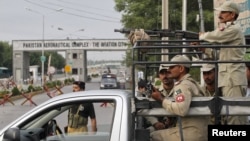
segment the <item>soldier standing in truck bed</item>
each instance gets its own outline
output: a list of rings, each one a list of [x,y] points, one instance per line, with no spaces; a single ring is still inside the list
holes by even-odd
[[[230,1],[226,1],[219,7],[214,9],[220,12],[218,17],[220,26],[215,30],[210,32],[200,33],[199,39],[215,44],[220,45],[232,45],[236,48],[220,48],[219,61],[244,61],[244,56],[246,52],[246,48],[238,47],[236,46],[241,45],[245,45],[245,38],[240,26],[235,23],[239,15],[240,9],[236,3]],[[244,63],[218,63],[218,86],[224,97],[244,97],[246,93],[247,84],[247,80],[245,74],[246,67]],[[223,124],[237,124],[237,125],[246,123],[246,116],[228,116],[223,122]]]

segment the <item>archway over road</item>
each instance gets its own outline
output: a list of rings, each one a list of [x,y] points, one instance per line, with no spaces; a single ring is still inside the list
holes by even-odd
[[[110,51],[111,56],[113,51],[126,51],[128,47],[128,39],[75,39],[73,40],[12,40],[13,48],[13,76],[15,81],[18,82],[28,79],[30,77],[29,68],[30,64],[29,59],[30,59],[29,54],[31,52],[60,51],[64,51],[66,52],[65,56],[66,64],[70,65],[72,69],[72,73],[79,76],[79,80],[86,81],[87,77],[87,51]]]

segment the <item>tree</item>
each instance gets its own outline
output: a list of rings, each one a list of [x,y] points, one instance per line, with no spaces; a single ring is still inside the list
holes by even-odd
[[[160,30],[162,22],[161,23],[162,17],[162,0],[155,1],[149,0],[140,1],[142,0],[115,0],[116,6],[115,4],[115,9],[123,14],[121,21],[123,24],[125,29],[138,29],[140,28],[148,30],[153,30],[157,29]],[[174,30],[182,30],[182,0],[169,0],[169,29]],[[200,32],[200,23],[196,21],[196,15],[199,14],[199,5],[198,0],[194,1],[187,1],[187,31]],[[205,27],[206,31],[214,29],[213,4],[210,0],[203,0],[202,3],[204,18]],[[126,67],[131,65],[131,56],[132,56],[131,52],[127,52],[123,63],[126,63]],[[154,59],[160,59],[159,57]]]
[[[8,42],[0,42],[0,66],[2,66],[7,67],[11,72],[12,70],[12,46],[9,45]]]
[[[141,28],[150,30],[155,29],[161,29],[161,19],[162,11],[161,0],[156,1],[148,0],[140,1],[142,0],[115,0],[116,6],[115,4],[115,9],[119,12],[123,13],[121,22],[123,23],[124,27],[125,28],[130,29],[134,29]],[[181,30],[182,24],[181,25],[182,19],[182,1],[180,0],[179,1],[175,0],[169,0],[169,25],[170,29],[175,30]],[[196,22],[196,15],[200,13],[199,12],[198,0],[194,1],[188,1],[187,4],[187,30],[198,32],[199,30],[199,23]],[[206,25],[205,24],[205,29],[211,30],[214,28],[213,7],[213,2],[210,1],[212,0],[203,0],[202,2],[204,18]]]
[[[12,57],[13,51],[13,47],[7,42],[1,42],[0,40],[0,66],[2,66],[6,67],[12,72],[13,61]],[[53,52],[45,52],[45,55],[47,59],[45,62],[45,72],[47,72],[47,68],[48,60],[49,55],[52,54],[51,65],[52,66],[59,69],[63,68],[65,65],[65,59],[59,54],[55,51]],[[41,52],[31,52],[29,53],[30,57],[30,65],[37,65],[41,66],[40,56],[41,56]],[[40,68],[39,67],[41,73],[41,67]]]
[[[44,67],[44,72],[47,72],[48,67],[47,67],[49,55],[51,54],[52,55],[51,60],[51,66],[53,66],[58,69],[60,69],[64,68],[65,64],[65,59],[61,56],[63,55],[58,54],[56,51],[52,52],[47,52],[47,50],[44,54],[46,57],[46,61],[43,63],[45,64]],[[41,54],[40,52],[32,52],[34,53],[30,53],[30,65],[37,65],[41,66],[42,65],[40,58]],[[39,69],[40,73],[41,71],[41,67]]]

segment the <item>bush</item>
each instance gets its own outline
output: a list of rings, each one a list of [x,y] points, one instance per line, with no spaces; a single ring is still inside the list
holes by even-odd
[[[48,88],[52,88],[56,85],[55,84],[54,82],[48,82],[47,81],[46,86],[48,86]]]
[[[65,79],[64,82],[65,85],[69,85],[73,83],[75,80],[74,78],[67,78],[69,79]]]
[[[17,87],[14,87],[12,90],[12,95],[14,96],[22,94],[21,93]]]
[[[62,85],[62,81],[58,80],[56,80],[55,83],[56,86],[61,86]]]
[[[6,90],[2,91],[0,91],[0,98],[2,98],[5,94],[9,94],[10,92]]]
[[[31,92],[35,91],[35,87],[34,89],[33,85],[29,85],[28,88],[27,92]]]
[[[10,92],[6,90],[2,91],[0,91],[0,95],[7,94],[11,93]]]

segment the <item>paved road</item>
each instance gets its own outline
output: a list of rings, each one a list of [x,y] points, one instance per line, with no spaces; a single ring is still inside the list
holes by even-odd
[[[9,123],[14,120],[18,117],[26,112],[31,109],[35,107],[35,105],[32,105],[28,102],[27,102],[23,105],[20,104],[26,99],[19,99],[14,101],[14,107],[11,103],[7,103],[3,106],[4,105],[0,105],[0,129],[1,129]],[[36,95],[32,97],[32,100],[38,105],[47,100],[51,98],[45,93],[41,93],[41,94]],[[92,82],[90,83],[86,83],[86,90],[90,90],[99,89],[99,83],[97,82]],[[70,86],[64,86],[62,89],[62,90],[64,93],[68,93],[72,91],[72,85],[68,85]]]

